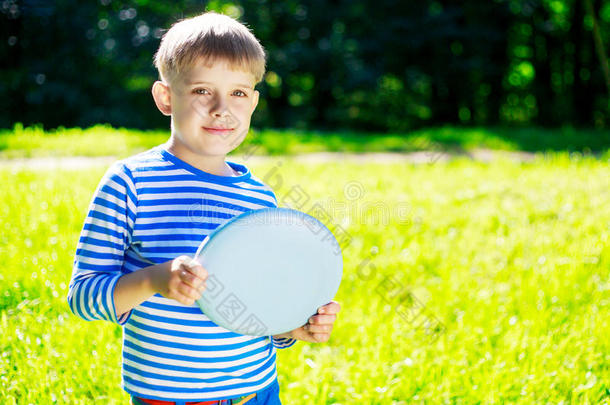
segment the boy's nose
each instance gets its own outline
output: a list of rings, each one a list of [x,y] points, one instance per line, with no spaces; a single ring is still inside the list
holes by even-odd
[[[213,102],[210,109],[210,114],[215,117],[221,117],[229,114],[228,107],[227,103],[221,98],[216,98]]]

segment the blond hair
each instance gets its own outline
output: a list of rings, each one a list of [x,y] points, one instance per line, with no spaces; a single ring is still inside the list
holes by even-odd
[[[230,69],[252,73],[257,83],[261,81],[265,72],[265,63],[266,55],[264,49],[257,39],[246,26],[231,17],[213,12],[207,12],[198,16],[182,20],[176,23],[163,35],[159,48],[154,57],[154,64],[160,74],[160,79],[170,83],[183,72],[197,62],[202,62],[207,66],[219,60],[226,62]]]

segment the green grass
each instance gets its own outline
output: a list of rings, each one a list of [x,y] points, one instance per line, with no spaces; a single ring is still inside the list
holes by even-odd
[[[478,148],[513,151],[557,151],[604,152],[610,148],[610,130],[578,130],[567,128],[554,130],[529,128],[466,128],[444,127],[424,129],[404,134],[380,134],[349,132],[328,133],[311,131],[307,132],[292,130],[252,130],[242,145],[235,152],[239,154],[278,155],[290,155],[302,153],[327,151],[360,153],[367,152],[404,152],[426,150],[466,151]],[[0,158],[17,158],[59,156],[114,156],[122,158],[150,148],[166,141],[170,131],[143,131],[99,125],[85,129],[75,128],[62,128],[45,132],[41,126],[25,127],[17,123],[12,130],[0,130]]]
[[[312,197],[301,209],[308,212],[316,201],[353,237],[344,250],[344,278],[337,298],[343,308],[329,344],[299,344],[278,354],[281,394],[284,404],[502,404],[585,404],[610,403],[610,163],[606,160],[570,157],[560,152],[528,164],[498,160],[486,165],[461,159],[432,165],[378,164],[303,164],[286,159],[280,167],[271,162],[252,166],[253,173],[275,187],[279,200],[285,199],[293,186],[301,186]],[[0,169],[2,207],[0,245],[4,265],[0,277],[0,404],[94,403],[127,404],[127,396],[120,389],[120,327],[104,322],[85,322],[70,314],[65,299],[76,242],[91,194],[104,170],[41,172]],[[416,326],[423,318],[440,320],[445,329],[432,339]],[[426,307],[417,321],[399,316],[396,310],[412,308],[414,296]]]

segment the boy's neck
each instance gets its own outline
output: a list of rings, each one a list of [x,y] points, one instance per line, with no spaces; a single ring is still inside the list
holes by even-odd
[[[199,155],[194,153],[187,148],[171,140],[167,144],[167,150],[175,156],[183,161],[196,168],[207,173],[220,176],[225,176],[229,177],[238,176],[239,174],[228,165],[225,160],[226,156],[222,155]]]

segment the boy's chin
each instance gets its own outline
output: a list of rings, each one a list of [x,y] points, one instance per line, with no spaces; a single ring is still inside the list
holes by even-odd
[[[225,156],[235,149],[234,147],[230,147],[226,145],[209,145],[211,144],[201,145],[195,145],[187,147],[188,151],[187,154],[199,156],[197,157],[202,158],[227,157]]]

